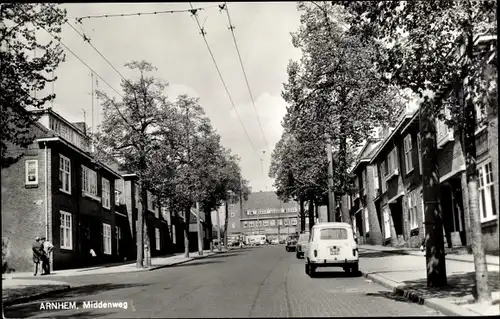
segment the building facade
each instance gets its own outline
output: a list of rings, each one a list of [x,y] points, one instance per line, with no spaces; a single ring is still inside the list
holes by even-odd
[[[2,169],[2,240],[7,254],[6,259],[8,268],[12,271],[33,270],[31,247],[36,237],[45,237],[54,244],[51,266],[54,270],[73,268],[104,263],[135,259],[136,248],[135,225],[133,221],[137,219],[136,211],[139,204],[134,200],[134,188],[129,185],[130,181],[120,173],[116,167],[98,160],[93,156],[84,123],[71,123],[50,109],[40,111],[40,120],[29,129],[37,136],[34,143],[24,149],[11,149],[17,155],[24,155],[21,159],[9,167]],[[146,218],[151,230],[149,234],[153,256],[165,253],[167,249],[168,228],[153,206],[151,212]]]
[[[243,202],[243,209],[240,213],[240,206],[237,200],[229,205],[228,228],[228,233],[232,235],[254,235],[261,234],[265,235],[270,239],[283,239],[300,231],[299,204],[294,201],[284,202],[280,201],[275,192],[269,191],[265,192],[258,192],[250,194],[247,201]]]
[[[370,156],[369,166],[366,162],[366,157],[359,156],[354,171],[359,182],[357,192],[351,199],[353,203],[351,211],[355,217],[353,221],[363,240],[368,243],[400,246],[419,247],[425,237],[425,225],[423,193],[421,140],[420,133],[420,110],[406,110],[393,130],[382,135],[382,142]],[[443,228],[445,247],[450,248],[469,247],[472,246],[465,159],[459,131],[449,126],[442,119],[436,119],[436,143],[438,154],[439,196],[443,219]],[[485,111],[476,107],[478,123],[487,118],[489,125],[479,124],[475,134],[476,140],[477,170],[479,181],[479,210],[484,242],[486,251],[498,251],[498,138],[496,108],[492,106],[498,104],[496,100]],[[456,96],[456,101],[464,101],[462,86],[444,88],[440,93],[440,100]],[[375,190],[380,184],[380,192],[375,191],[374,206],[364,200],[366,182]],[[373,222],[378,220],[383,240],[374,240],[371,235]],[[450,118],[449,108],[444,108],[444,118]],[[357,212],[367,209],[369,213],[358,216]],[[370,176],[369,167],[373,167],[374,176]],[[494,62],[495,59],[489,59],[490,64]]]

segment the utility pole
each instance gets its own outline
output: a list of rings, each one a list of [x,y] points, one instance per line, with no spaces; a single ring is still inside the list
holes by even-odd
[[[197,200],[196,205],[196,214],[197,218],[198,242],[198,252],[200,256],[203,255],[203,249],[202,232],[200,220],[200,214],[199,203]]]
[[[334,194],[333,171],[333,159],[331,139],[327,137],[326,149],[327,153],[328,163],[328,221],[331,222],[335,221],[335,199]]]

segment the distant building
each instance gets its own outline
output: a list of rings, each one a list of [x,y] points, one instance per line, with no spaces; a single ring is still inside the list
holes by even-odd
[[[250,194],[248,200],[243,202],[242,212],[240,209],[240,205],[238,200],[231,202],[229,206],[228,227],[228,233],[231,235],[252,235],[263,234],[268,236],[268,238],[278,238],[278,236],[282,238],[300,231],[299,219],[299,203],[294,201],[284,202],[280,201],[275,192],[271,191],[265,192],[258,192]]]

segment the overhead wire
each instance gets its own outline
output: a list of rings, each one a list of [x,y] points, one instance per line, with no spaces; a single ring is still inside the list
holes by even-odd
[[[254,111],[256,115],[259,127],[265,144],[266,149],[269,153],[268,143],[267,142],[257,110],[255,103],[255,100],[252,93],[244,66],[240,52],[235,35],[234,31],[235,27],[232,24],[230,15],[226,1],[223,6],[220,7],[221,11],[225,10],[229,25],[229,30],[231,31],[233,40],[237,53],[239,60],[240,65],[245,79],[246,84],[252,103]]]
[[[141,16],[154,15],[161,14],[165,14],[182,13],[191,12],[194,10],[199,11],[217,7],[219,5],[212,5],[210,6],[193,8],[191,9],[172,10],[168,10],[149,12],[124,13],[101,14],[99,15],[92,15],[76,17],[70,17],[70,19],[75,19],[80,22],[84,19],[90,19],[107,18],[118,17]]]
[[[98,73],[91,67],[62,41],[61,39],[53,34],[49,31],[42,25],[41,25],[34,20],[33,17],[28,14],[25,10],[21,9],[21,10],[28,18],[32,23],[46,31],[46,32],[56,40],[69,52],[74,56],[83,64],[102,81],[110,88],[116,93],[123,98],[123,95],[111,85]],[[137,131],[134,126],[132,126],[124,116],[116,105],[113,104],[122,119],[133,129]]]
[[[215,66],[219,76],[223,85],[234,110],[241,125],[245,133],[247,138],[253,149],[258,156],[258,152],[253,143],[245,127],[237,110],[234,102],[231,96],[223,77],[221,73],[215,58],[208,42],[206,38],[206,33],[203,27],[202,27],[196,14],[197,13],[190,1],[190,7],[194,11],[190,13],[194,16],[197,25],[200,30],[200,34],[201,34]]]

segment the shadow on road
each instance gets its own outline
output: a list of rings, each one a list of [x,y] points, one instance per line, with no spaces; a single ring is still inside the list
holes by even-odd
[[[374,258],[387,257],[391,256],[404,255],[404,250],[395,250],[390,252],[378,251],[361,251],[359,252],[360,258]]]
[[[359,272],[355,274],[347,273],[344,271],[318,271],[314,274],[316,275],[312,278],[347,278],[358,277],[362,276],[361,272]]]
[[[197,261],[180,264],[172,265],[167,268],[170,268],[181,267],[181,268],[193,266],[200,266],[205,265],[222,263],[222,261],[214,260],[206,260],[202,261]],[[211,259],[213,259],[212,257]]]
[[[241,252],[236,252],[224,253],[213,255],[208,258],[212,259],[218,259],[226,257],[239,256],[246,255],[245,253],[240,251]]]

